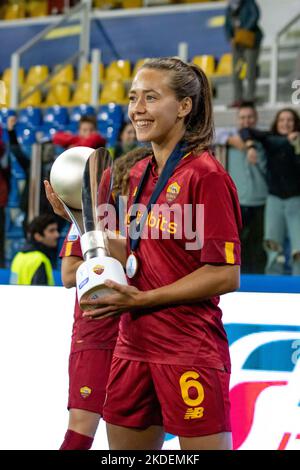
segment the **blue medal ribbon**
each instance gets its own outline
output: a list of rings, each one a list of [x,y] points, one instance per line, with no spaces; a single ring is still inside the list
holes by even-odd
[[[130,217],[130,231],[129,229],[130,247],[131,253],[136,252],[141,239],[141,235],[143,230],[151,207],[157,200],[173,173],[180,160],[186,155],[182,143],[176,145],[176,146],[168,158],[148,203],[146,209],[141,218],[140,222],[136,224],[137,216]],[[140,181],[133,203],[133,205],[137,204],[149,175],[151,166],[151,162],[149,161]],[[138,237],[132,239],[131,235],[133,230],[137,233],[138,230]]]

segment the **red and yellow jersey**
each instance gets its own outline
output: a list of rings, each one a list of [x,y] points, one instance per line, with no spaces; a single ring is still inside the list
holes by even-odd
[[[138,272],[133,279],[128,279],[129,283],[144,291],[170,284],[196,270],[206,264],[240,264],[240,251],[239,230],[241,226],[240,210],[236,188],[229,175],[210,153],[206,152],[200,155],[188,154],[177,166],[148,216],[136,254],[139,262]],[[219,298],[215,297],[195,304],[186,304],[158,307],[141,311],[123,314],[121,318],[119,336],[115,351],[116,356],[127,359],[169,364],[181,364],[202,363],[209,367],[230,369],[230,362],[227,338],[222,322],[222,312],[218,306]],[[139,162],[132,168],[130,176],[129,213],[140,180],[149,161],[149,157]],[[139,205],[147,205],[158,178],[155,168],[155,162],[152,158],[150,171],[139,201]],[[197,244],[191,242],[196,231],[199,239]],[[128,241],[128,255],[130,250]]]
[[[82,315],[83,313],[79,306],[76,292],[74,312],[74,320],[72,336],[71,352],[92,349],[113,349],[115,345],[118,333],[119,317],[111,317],[101,320],[90,320]],[[76,228],[72,225],[66,238],[60,253],[60,257],[65,257],[74,256],[82,258],[82,254],[79,235]],[[106,169],[103,174],[98,195],[98,204],[107,202],[112,204],[113,200],[110,194],[110,183],[111,173],[110,169]]]
[[[82,316],[83,313],[78,304],[77,293],[76,294],[74,313],[74,320],[72,334],[71,352],[93,349],[114,349],[118,333],[119,317],[111,317],[101,320],[90,320]],[[72,226],[65,240],[60,253],[60,257],[76,256],[82,259],[82,255],[79,236],[73,226]]]

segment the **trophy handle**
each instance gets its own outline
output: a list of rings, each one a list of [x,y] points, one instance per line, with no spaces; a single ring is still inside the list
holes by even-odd
[[[70,209],[58,195],[57,196],[58,198],[62,204],[65,210],[70,218],[72,222],[76,227],[80,237],[82,236],[83,232],[83,228],[82,211],[80,210],[74,209]]]

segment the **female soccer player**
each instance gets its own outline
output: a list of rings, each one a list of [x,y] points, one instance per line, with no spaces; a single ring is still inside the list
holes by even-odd
[[[105,397],[105,391],[110,368],[113,350],[117,339],[119,318],[115,316],[102,321],[92,322],[83,316],[76,297],[75,301],[71,348],[69,360],[69,396],[68,400],[69,418],[68,429],[60,450],[88,450],[92,445],[94,436],[103,412],[103,405]],[[64,286],[68,288],[76,287],[76,271],[83,261],[79,235],[73,224],[63,244],[60,255],[62,259],[62,278]],[[119,207],[120,196],[126,196],[128,192],[128,172],[133,165],[148,155],[148,151],[144,148],[136,148],[118,159],[114,166],[113,193],[111,202],[115,201],[115,206]],[[48,182],[45,182],[46,191],[50,201],[53,202],[52,190]],[[55,212],[62,216],[66,216],[63,207],[59,207],[59,201],[54,199],[59,209]],[[122,228],[124,215],[119,214],[120,222],[120,228]],[[107,187],[110,178],[105,178]],[[120,204],[121,211],[124,205]]]
[[[130,174],[129,189],[130,223],[126,246],[119,260],[127,257],[126,268],[130,286],[122,286],[110,280],[106,281],[107,286],[113,287],[117,293],[101,299],[101,307],[96,300],[88,302],[95,308],[85,314],[91,318],[106,317],[117,312],[123,312],[107,388],[104,417],[108,424],[108,436],[111,449],[160,449],[166,432],[178,435],[182,449],[231,449],[231,438],[229,392],[230,360],[227,338],[221,321],[222,313],[218,306],[219,295],[236,290],[239,285],[240,244],[239,239],[240,213],[236,189],[230,177],[210,152],[213,130],[212,108],[209,84],[204,73],[194,65],[189,65],[176,58],[148,60],[135,76],[129,95],[129,116],[135,128],[138,140],[152,143],[151,156],[133,166]],[[187,228],[192,228],[198,243],[190,243],[193,237]]]

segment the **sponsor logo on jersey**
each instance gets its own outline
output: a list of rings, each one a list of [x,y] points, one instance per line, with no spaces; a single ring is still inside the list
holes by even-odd
[[[177,197],[180,191],[181,187],[177,182],[174,182],[169,185],[166,191],[166,199],[169,203],[174,201]]]

